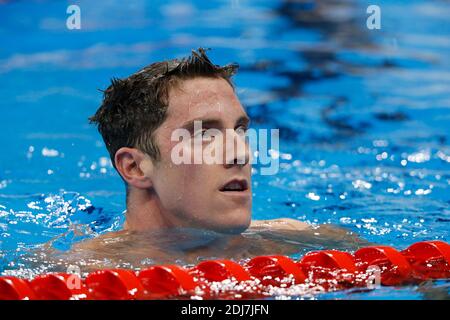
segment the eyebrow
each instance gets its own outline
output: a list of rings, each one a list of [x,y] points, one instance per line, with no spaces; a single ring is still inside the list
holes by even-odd
[[[182,128],[184,128],[190,131],[192,131],[194,127],[194,122],[197,121],[201,121],[202,123],[202,127],[220,127],[222,123],[221,119],[215,118],[203,118],[199,117],[188,121],[184,124],[183,123]],[[247,115],[243,115],[236,121],[235,125],[247,125],[250,123],[250,119]]]

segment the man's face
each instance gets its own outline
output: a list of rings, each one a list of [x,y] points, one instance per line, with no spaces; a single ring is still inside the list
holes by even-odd
[[[229,83],[221,78],[199,77],[183,81],[169,92],[169,103],[166,120],[155,132],[155,139],[162,157],[155,165],[153,176],[153,185],[159,200],[162,213],[174,224],[180,226],[202,228],[223,232],[241,232],[249,226],[251,218],[251,170],[249,149],[242,132],[246,130],[248,123],[248,117]],[[208,164],[203,161],[199,164],[190,163],[174,164],[173,159],[173,149],[175,145],[182,143],[182,151],[194,155],[194,139],[199,139],[202,150],[222,145],[222,155],[214,155],[221,159],[220,163]],[[181,128],[187,129],[192,140],[181,142],[172,138],[173,131]],[[203,134],[206,129],[217,129],[224,135],[206,138]],[[194,121],[201,121],[203,131],[195,132]],[[229,139],[240,140],[242,148],[237,148],[235,143]]]

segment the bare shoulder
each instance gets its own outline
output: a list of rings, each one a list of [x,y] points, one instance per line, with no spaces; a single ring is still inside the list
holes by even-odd
[[[369,242],[350,230],[336,225],[329,224],[313,225],[293,219],[287,218],[279,218],[281,219],[265,220],[258,220],[252,221],[250,228],[255,231],[261,231],[265,233],[269,233],[271,237],[274,235],[280,235],[285,239],[292,239],[304,241],[314,241],[318,243],[322,243],[328,246],[338,246],[348,248],[358,248],[362,246],[373,245]]]
[[[255,229],[288,230],[296,231],[307,230],[311,228],[311,225],[294,219],[288,218],[277,218],[279,219],[263,220],[252,220],[250,227],[251,228]]]
[[[120,230],[122,231],[111,232],[104,234],[92,239],[87,240],[77,243],[72,246],[72,250],[75,251],[83,250],[94,251],[101,249],[106,245],[110,243],[114,243],[115,239],[119,239],[128,233],[124,230]]]

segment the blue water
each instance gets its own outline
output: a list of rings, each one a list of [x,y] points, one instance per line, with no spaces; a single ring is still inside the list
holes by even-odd
[[[193,48],[210,47],[212,60],[219,65],[235,61],[242,66],[235,79],[238,94],[252,119],[253,128],[280,128],[281,169],[276,176],[254,175],[253,219],[288,217],[311,223],[329,223],[348,228],[368,240],[402,249],[417,241],[436,239],[450,242],[450,21],[450,3],[446,1],[377,1],[382,13],[381,30],[368,30],[366,24],[368,1],[306,1],[296,4],[280,1],[102,1],[73,1],[81,7],[82,30],[68,30],[65,25],[67,1],[10,1],[0,4],[0,113],[1,125],[0,146],[0,272],[26,267],[15,262],[21,254],[53,239],[55,248],[66,250],[73,242],[122,228],[125,194],[122,182],[112,167],[100,136],[87,120],[99,106],[102,92],[112,77],[124,77],[154,61],[187,55]],[[319,295],[322,299],[417,299],[436,298],[435,292],[448,298],[450,285],[446,281],[431,284],[428,291],[418,287],[384,288],[368,292],[341,292]]]

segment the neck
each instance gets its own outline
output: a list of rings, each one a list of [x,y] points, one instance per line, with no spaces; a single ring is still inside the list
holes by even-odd
[[[158,196],[151,190],[134,189],[130,191],[127,201],[126,221],[123,227],[125,231],[131,231],[138,232],[142,234],[146,233],[151,234],[156,231],[155,235],[159,241],[163,240],[167,250],[167,241],[164,241],[168,235],[175,247],[184,251],[185,253],[198,254],[202,252],[206,254],[213,247],[217,250],[225,250],[228,245],[235,245],[244,239],[242,235],[226,235],[217,233],[212,231],[205,233],[204,230],[193,229],[169,213],[162,209],[161,203]],[[183,229],[181,238],[177,238],[177,233],[181,231],[178,227]]]
[[[129,192],[127,200],[126,221],[124,225],[124,229],[130,231],[146,231],[166,229],[181,226],[179,221],[172,217],[166,212],[162,208],[160,201],[157,195],[153,190],[134,189]]]

